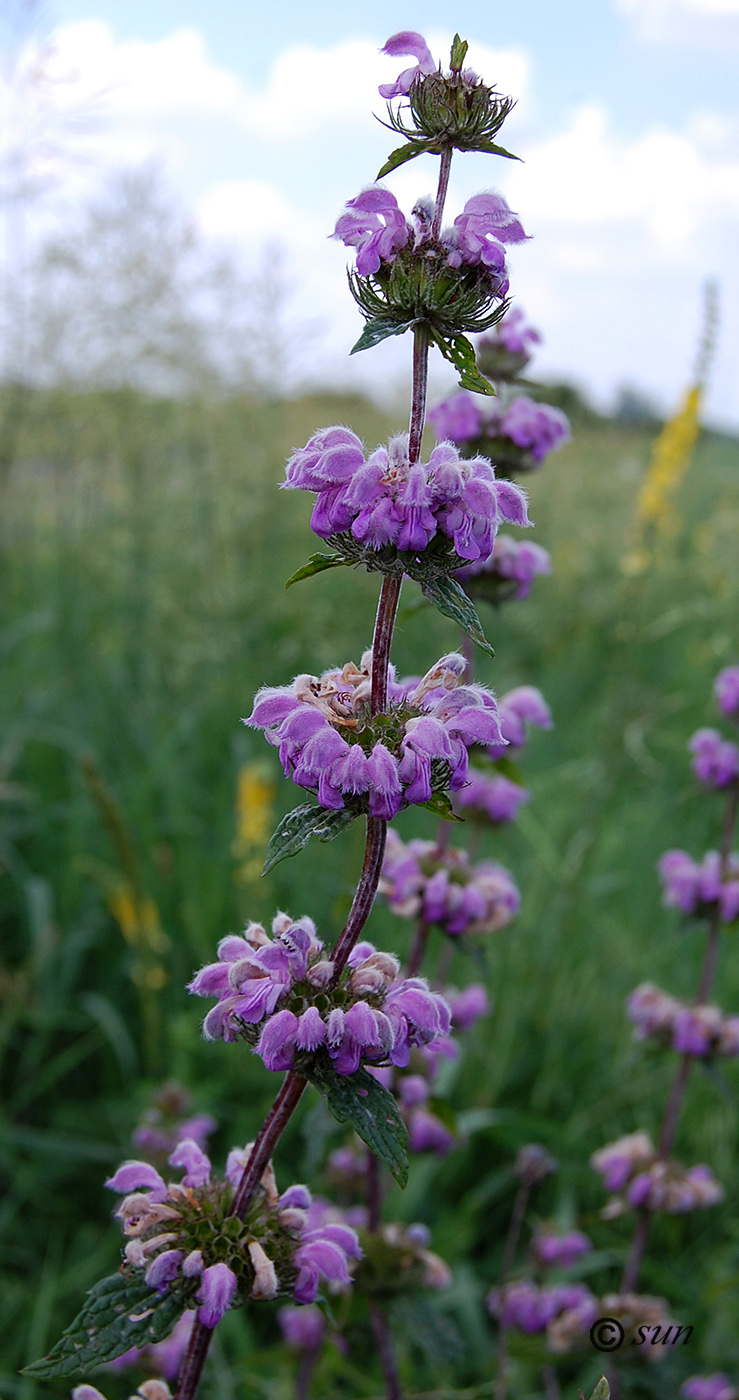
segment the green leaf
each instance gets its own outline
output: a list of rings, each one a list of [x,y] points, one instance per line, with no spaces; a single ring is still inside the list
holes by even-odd
[[[285,585],[286,589],[296,583],[323,571],[337,567],[349,565],[352,561],[346,559],[340,555],[318,552],[310,556],[309,560],[294,573],[287,581]]]
[[[464,819],[458,816],[454,811],[448,794],[444,792],[439,792],[432,795],[431,799],[425,802],[416,804],[429,810],[444,821],[463,822]]]
[[[408,1176],[408,1136],[406,1127],[394,1098],[364,1067],[351,1075],[339,1075],[328,1061],[317,1061],[308,1072],[308,1077],[325,1097],[330,1111],[338,1122],[351,1124],[358,1135],[370,1149],[388,1168],[401,1187],[405,1187]]]
[[[477,613],[472,602],[458,581],[451,576],[421,583],[422,591],[441,613],[457,623],[476,644],[492,658],[495,654],[494,649],[486,639]]]
[[[598,1383],[591,1395],[590,1400],[610,1400],[611,1393],[608,1381],[604,1375]],[[583,1400],[584,1400],[583,1392],[579,1392]]]
[[[410,141],[392,152],[380,170],[376,178],[379,180],[400,166],[421,154],[426,153],[432,149],[433,143],[422,141]]]
[[[405,333],[413,324],[413,320],[407,320],[401,323],[378,317],[367,321],[362,333],[350,352],[352,354],[373,347],[389,337]]]
[[[448,337],[432,331],[432,338],[445,358],[458,370],[460,386],[464,389],[494,397],[496,390],[492,383],[482,375],[477,367],[474,348],[470,341],[463,335]]]
[[[358,813],[346,807],[338,810],[329,810],[310,803],[305,803],[288,813],[281,821],[270,839],[262,874],[266,875],[281,861],[296,854],[304,848],[314,836],[324,842],[331,841],[351,825]]]
[[[481,143],[476,149],[486,153],[498,155],[507,158],[520,161],[522,158],[510,152],[501,146],[491,142]]]
[[[89,1292],[82,1310],[48,1355],[26,1367],[23,1374],[44,1379],[59,1377],[83,1377],[90,1367],[114,1360],[133,1346],[140,1347],[160,1341],[169,1335],[184,1308],[183,1301],[170,1294],[162,1295],[150,1288],[139,1278],[133,1281],[120,1272],[97,1283]]]

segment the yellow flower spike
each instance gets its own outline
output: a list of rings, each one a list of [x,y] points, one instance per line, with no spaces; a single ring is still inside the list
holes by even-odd
[[[275,794],[275,783],[261,761],[251,761],[241,766],[237,779],[236,808],[236,832],[232,847],[232,854],[239,863],[235,875],[239,883],[249,884],[262,874],[263,854],[267,846],[273,822],[273,805]]]

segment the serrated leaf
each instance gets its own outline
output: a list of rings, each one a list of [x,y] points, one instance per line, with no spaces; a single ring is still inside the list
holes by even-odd
[[[451,576],[421,583],[422,591],[441,613],[457,623],[476,644],[492,658],[495,654],[494,649],[486,639],[477,613],[472,602],[458,581]]]
[[[140,1347],[163,1340],[171,1331],[183,1311],[184,1303],[171,1294],[161,1295],[149,1287],[140,1279],[132,1280],[118,1273],[100,1281],[89,1292],[82,1310],[47,1356],[26,1367],[22,1374],[43,1379],[62,1377],[84,1377],[90,1368],[116,1359],[133,1346]]]
[[[464,819],[454,812],[448,793],[440,792],[432,795],[431,799],[418,805],[431,811],[435,815],[445,821],[462,822]]]
[[[262,874],[266,875],[281,861],[294,855],[304,848],[314,836],[324,842],[331,841],[349,827],[358,814],[346,807],[338,810],[331,810],[309,803],[305,803],[288,813],[279,823],[269,842]]]
[[[431,150],[434,143],[410,141],[392,152],[380,170],[376,178],[381,179],[405,163],[418,156]]]
[[[433,339],[443,355],[458,370],[460,386],[465,389],[490,396],[496,396],[495,386],[482,375],[477,366],[474,348],[469,340],[463,335],[448,337],[435,333]]]
[[[340,555],[318,552],[310,556],[309,560],[294,573],[287,581],[285,585],[286,589],[296,583],[323,571],[337,567],[349,565],[351,562]]]
[[[350,355],[375,346],[387,338],[405,333],[414,323],[410,320],[401,323],[381,318],[374,318],[367,322],[359,338],[350,352]]]
[[[309,1078],[325,1097],[330,1111],[339,1123],[350,1123],[360,1138],[387,1167],[401,1187],[405,1187],[408,1176],[408,1136],[406,1127],[394,1098],[366,1069],[361,1068],[352,1075],[339,1075],[330,1063],[318,1062],[309,1072]]]

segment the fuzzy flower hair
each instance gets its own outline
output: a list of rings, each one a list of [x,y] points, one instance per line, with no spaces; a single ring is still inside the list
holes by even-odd
[[[336,811],[349,804],[355,811],[390,820],[405,806],[429,801],[435,792],[459,790],[467,780],[469,745],[505,745],[494,695],[482,686],[463,684],[466,662],[456,652],[443,657],[421,680],[396,681],[392,666],[388,683],[388,713],[372,719],[370,709],[372,655],[366,652],[358,668],[353,662],[320,676],[300,675],[289,686],[261,689],[255,698],[253,713],[245,723],[263,730],[267,741],[278,748],[284,771],[299,785],[317,793],[319,805]]]
[[[326,1055],[339,1074],[353,1074],[363,1061],[407,1066],[412,1046],[430,1046],[450,1033],[451,1013],[446,1001],[421,978],[400,978],[398,959],[366,942],[357,943],[338,981],[333,985],[333,965],[316,936],[314,923],[306,917],[294,921],[286,914],[277,914],[272,926],[274,937],[270,939],[261,925],[250,923],[243,937],[229,936],[218,945],[218,961],[203,968],[188,986],[193,994],[220,998],[204,1020],[203,1031],[206,1039],[249,1040],[269,1070],[287,1071],[301,1054]]]

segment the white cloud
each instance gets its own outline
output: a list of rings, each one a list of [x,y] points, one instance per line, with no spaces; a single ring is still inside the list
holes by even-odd
[[[643,13],[648,10],[666,17],[671,13],[682,12],[710,16],[730,16],[739,15],[739,0],[617,0],[617,9],[627,13]]]
[[[615,0],[615,9],[631,18],[636,34],[640,39],[661,44],[691,44],[705,48],[734,51],[739,45],[739,0]]]

